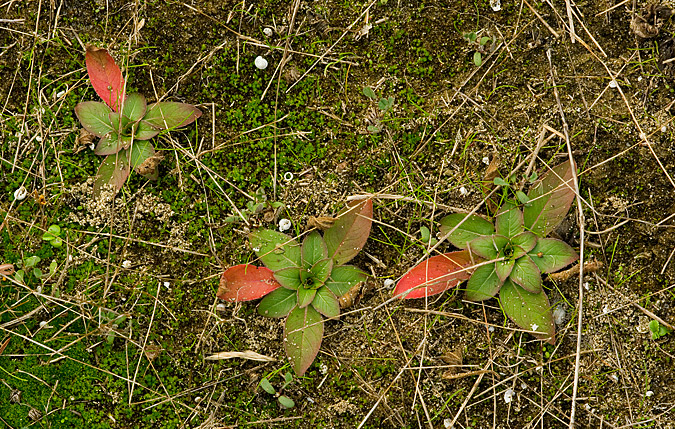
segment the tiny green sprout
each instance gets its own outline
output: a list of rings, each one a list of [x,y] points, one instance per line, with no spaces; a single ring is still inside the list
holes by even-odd
[[[433,237],[431,237],[430,230],[425,226],[421,226],[420,228],[420,232],[421,240],[424,244],[426,246],[433,246],[438,243],[438,240]]]
[[[266,392],[273,395],[276,394],[276,391],[267,378],[263,378],[260,383],[260,387]]]
[[[494,184],[500,186],[509,186],[509,183],[504,180],[504,179],[500,177],[496,177],[493,181]]]
[[[47,241],[54,247],[59,248],[61,247],[63,242],[61,236],[60,238],[61,231],[60,227],[55,224],[50,226],[46,232],[42,235],[42,240]]]
[[[473,60],[475,65],[478,67],[482,65],[482,55],[480,52],[476,51],[477,52],[474,52]]]
[[[649,328],[651,333],[652,339],[656,340],[670,333],[671,331],[668,327],[661,325],[658,321],[654,320],[652,320],[649,324]]]
[[[259,385],[265,392],[276,397],[278,402],[282,408],[287,409],[293,408],[295,405],[294,401],[290,398],[277,392],[275,388],[272,385],[267,377],[266,377],[261,380]],[[288,386],[292,382],[293,378],[292,374],[288,371],[284,376],[285,383],[282,386],[280,390],[282,390]]]

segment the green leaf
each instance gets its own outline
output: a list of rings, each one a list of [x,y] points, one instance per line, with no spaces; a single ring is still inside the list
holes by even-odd
[[[481,46],[484,46],[489,40],[490,42],[490,37],[484,36],[485,37],[481,37],[480,42],[479,42]]]
[[[116,132],[112,132],[107,135],[101,138],[94,150],[94,153],[98,155],[113,155],[117,153],[124,148],[127,144],[131,142],[131,138],[127,137],[122,137]]]
[[[497,277],[495,264],[493,263],[478,267],[471,276],[466,285],[466,299],[470,301],[481,301],[489,299],[495,296],[504,282]]]
[[[288,289],[297,290],[302,283],[302,276],[301,274],[304,268],[296,267],[289,267],[278,270],[274,272],[274,278],[284,287]]]
[[[314,360],[319,350],[321,343],[324,329],[322,317],[311,305],[304,308],[295,308],[289,315],[286,321],[285,330],[285,348],[294,370],[298,376],[302,376],[306,371]]]
[[[295,290],[286,289],[282,287],[276,289],[264,297],[261,301],[258,307],[258,313],[264,317],[279,318],[284,317],[289,314],[292,309],[297,305],[297,294]]]
[[[487,236],[480,236],[471,241],[468,248],[470,251],[483,258],[489,260],[497,258],[500,250],[509,242],[508,238],[501,235],[491,235]]]
[[[482,62],[482,56],[480,52],[476,51],[477,52],[474,52],[473,60],[475,65],[477,66],[481,66]]]
[[[157,135],[161,131],[158,129],[153,127],[146,122],[142,121],[137,124],[134,136],[135,140],[148,140]]]
[[[334,267],[329,278],[325,284],[336,296],[341,296],[348,292],[352,287],[358,283],[366,280],[367,275],[359,269],[353,266],[347,265]]]
[[[110,118],[110,122],[113,126],[116,133],[124,135],[129,134],[125,132],[129,123],[129,119],[123,115],[117,112],[110,112],[109,116]]]
[[[256,254],[261,260],[265,266],[274,271],[290,267],[301,267],[301,247],[294,239],[282,233],[276,231],[265,229],[253,231],[249,234],[249,239]]]
[[[513,237],[510,241],[514,248],[513,258],[519,258],[532,250],[536,245],[537,241],[537,237],[532,233],[527,231]]]
[[[161,102],[151,105],[142,120],[156,129],[171,129],[186,126],[193,122],[201,116],[202,112],[195,107],[189,104],[174,102]]]
[[[267,378],[263,378],[260,383],[260,387],[266,392],[273,395],[277,393]]]
[[[559,225],[565,217],[575,197],[572,180],[575,167],[568,161],[555,167],[540,178],[529,192],[530,204],[524,208],[524,224],[526,228],[541,237],[545,237]]]
[[[542,273],[551,273],[557,271],[574,262],[578,259],[578,255],[574,249],[566,243],[560,240],[549,238],[539,238],[536,245],[529,253],[529,255]]]
[[[509,260],[499,261],[496,262],[496,272],[501,281],[504,282],[508,278],[512,271],[515,261],[512,259]]]
[[[23,270],[17,270],[14,276],[15,281],[19,283],[23,283],[25,275],[25,271]]]
[[[313,301],[317,291],[316,289],[307,289],[303,287],[299,287],[297,290],[297,306],[300,308],[304,308],[308,306]]]
[[[518,234],[522,233],[524,229],[523,226],[523,215],[519,208],[509,201],[502,205],[497,213],[495,223],[496,233],[511,238]]]
[[[317,290],[315,298],[312,302],[312,306],[320,313],[324,316],[329,318],[336,317],[340,314],[340,310],[338,298],[335,295],[328,287],[324,286]]]
[[[38,255],[37,257],[36,255],[25,258],[24,263],[24,268],[32,268],[36,266],[41,260],[42,259]]]
[[[504,180],[504,179],[500,177],[497,177],[493,179],[493,183],[496,185],[501,186],[509,186],[509,183]]]
[[[441,223],[440,230],[444,236],[454,229],[454,231],[448,236],[448,240],[455,246],[461,249],[466,249],[469,242],[480,236],[491,235],[495,232],[494,226],[486,220],[478,216],[459,213],[454,213],[443,218],[440,222]],[[462,222],[465,218],[466,220]]]
[[[52,261],[49,266],[49,275],[52,276],[54,275],[58,266],[57,262],[56,261]]]
[[[54,247],[58,248],[62,246],[63,240],[59,237],[55,237],[54,239],[50,241],[50,244]]]
[[[154,156],[155,152],[153,145],[147,141],[134,141],[130,149],[130,159],[131,167],[135,169],[139,166],[150,157]]]
[[[130,171],[129,155],[127,150],[122,150],[114,154],[106,156],[98,170],[94,184],[94,188],[93,192],[95,197],[99,196],[104,185],[113,185],[116,194],[121,189],[129,175]]]
[[[544,292],[536,293],[529,292],[514,283],[510,280],[507,280],[499,291],[501,307],[513,322],[523,329],[541,332],[541,334],[534,334],[537,338],[547,341],[551,344],[555,344],[555,327],[548,299]]]
[[[115,128],[110,120],[109,114],[112,112],[110,108],[103,103],[92,101],[85,101],[77,104],[75,108],[76,115],[84,128],[91,133],[99,137],[102,137],[114,131]]]
[[[373,100],[377,98],[372,88],[366,86],[366,87],[363,88],[363,94],[369,98],[373,99]]]
[[[47,231],[55,236],[59,236],[61,232],[61,227],[60,229],[59,225],[54,224],[49,227]]]
[[[136,122],[143,118],[146,113],[147,107],[146,101],[145,97],[141,94],[137,93],[133,93],[128,95],[123,105],[122,114],[128,118],[132,122]]]
[[[317,230],[313,230],[310,234],[306,236],[302,244],[302,267],[309,269],[319,261],[328,258],[328,251],[326,243]]]
[[[519,190],[517,192],[516,190],[516,195],[519,201],[526,206],[528,206],[530,201],[530,198],[523,192]]]
[[[282,395],[277,398],[279,403],[283,408],[288,409],[293,408],[295,405],[294,401],[288,397],[284,395]]]
[[[530,257],[526,255],[516,260],[512,271],[509,278],[514,282],[529,292],[534,293],[538,293],[542,291],[542,284],[541,273],[537,266]]]
[[[347,207],[338,214],[337,218],[333,224],[324,234],[324,239],[327,246],[328,256],[334,259],[334,265],[341,265],[352,259],[364,246],[370,233],[373,214],[373,207],[371,198],[366,200],[350,202]]]
[[[32,274],[34,274],[32,275],[38,279],[40,279],[43,277],[43,273],[41,269],[37,268],[33,268]]]
[[[333,267],[333,260],[329,258],[319,261],[310,268],[311,273],[314,275],[315,279],[322,283],[326,281],[330,275],[332,271]]]

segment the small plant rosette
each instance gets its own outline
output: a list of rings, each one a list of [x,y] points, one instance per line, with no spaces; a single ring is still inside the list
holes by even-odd
[[[153,145],[148,140],[156,136],[162,131],[175,129],[189,125],[201,116],[202,112],[193,105],[176,102],[158,102],[148,106],[145,97],[138,93],[126,94],[124,80],[121,71],[107,50],[88,46],[85,55],[87,70],[92,86],[103,102],[89,101],[78,103],[75,108],[75,113],[84,129],[100,139],[93,150],[97,155],[106,156],[99,168],[94,186],[94,194],[98,196],[105,185],[112,185],[116,192],[122,188],[132,169],[147,179],[153,180],[157,178],[156,162],[158,158]]]
[[[437,294],[466,282],[465,299],[472,301],[480,301],[499,296],[501,307],[508,317],[521,328],[550,343],[555,343],[555,327],[551,306],[542,285],[542,274],[555,272],[576,261],[579,256],[572,247],[560,240],[547,237],[564,219],[575,197],[571,184],[574,165],[567,161],[553,168],[534,183],[527,195],[516,193],[516,199],[507,199],[498,210],[493,223],[479,216],[457,213],[448,215],[441,220],[440,232],[455,246],[463,250],[432,257],[413,268],[400,280],[394,292],[395,296],[406,299],[421,298]]]
[[[325,231],[323,237],[317,230],[313,230],[299,243],[295,238],[274,230],[264,229],[252,231],[249,235],[251,246],[264,267],[258,267],[246,264],[233,266],[222,274],[217,295],[221,299],[232,302],[248,301],[262,298],[257,309],[260,315],[273,318],[285,318],[284,340],[285,350],[297,375],[302,376],[314,360],[320,348],[324,329],[323,318],[337,318],[340,313],[339,297],[347,293],[351,288],[367,279],[367,275],[355,266],[345,264],[358,254],[365,244],[370,233],[373,212],[372,199],[351,203],[340,213],[332,226]]]

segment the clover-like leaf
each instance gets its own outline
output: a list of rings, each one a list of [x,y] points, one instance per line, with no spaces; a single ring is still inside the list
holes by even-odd
[[[273,318],[279,318],[287,316],[294,307],[295,309],[297,302],[297,291],[281,287],[276,289],[265,296],[261,301],[258,307],[258,313],[263,316]]]
[[[454,213],[443,218],[440,222],[440,228],[441,234],[445,235],[452,231],[454,231],[448,236],[448,240],[455,246],[461,249],[466,249],[469,242],[480,236],[493,235],[495,231],[493,224],[478,216],[474,215],[469,215],[461,213]]]
[[[507,237],[500,235],[491,235],[489,236],[481,236],[474,239],[469,243],[468,249],[472,252],[481,257],[489,260],[497,258],[500,251],[509,241]]]
[[[183,127],[189,125],[201,116],[202,112],[192,105],[184,103],[174,102],[159,102],[150,106],[147,110],[142,120],[153,127],[159,129],[171,129]]]
[[[356,267],[348,265],[343,265],[341,266],[334,267],[328,279],[325,284],[336,296],[341,296],[348,292],[355,285],[366,280],[368,276],[362,271]]]
[[[576,261],[579,257],[575,250],[566,243],[560,240],[549,238],[540,238],[537,242],[536,246],[529,252],[529,255],[542,273],[551,273],[559,270]]]
[[[469,279],[466,286],[466,292],[465,296],[467,300],[474,301],[481,301],[489,299],[495,296],[504,282],[497,277],[495,263],[492,263],[477,267]]]
[[[553,168],[541,177],[534,185],[528,193],[530,199],[529,206],[524,207],[524,224],[526,228],[541,237],[545,237],[559,225],[565,217],[575,197],[575,192],[573,188],[573,173],[576,166],[567,161]]]
[[[314,360],[320,348],[322,340],[324,326],[321,314],[315,310],[313,306],[308,306],[304,308],[295,308],[289,315],[286,321],[285,328],[285,348],[294,370],[298,376],[302,376],[306,371]]]
[[[122,150],[114,154],[106,156],[99,168],[95,179],[93,192],[95,197],[99,196],[104,185],[113,185],[116,193],[121,189],[129,175],[130,171],[129,155],[127,150]]]
[[[83,127],[89,132],[99,137],[103,137],[113,132],[115,128],[110,119],[111,109],[103,103],[92,101],[86,101],[77,104],[75,108],[75,113]]]
[[[347,207],[338,214],[337,218],[331,227],[324,232],[324,239],[327,246],[328,254],[334,261],[335,265],[341,265],[347,262],[357,255],[365,244],[370,233],[373,214],[373,207],[371,199],[360,201],[356,201],[349,203]]]
[[[122,113],[124,117],[128,118],[128,120],[132,122],[136,122],[140,120],[145,116],[147,109],[146,99],[142,94],[138,93],[133,93],[128,95],[123,105]]]
[[[306,236],[302,244],[302,266],[308,269],[315,265],[319,261],[328,258],[328,250],[325,242],[320,233],[316,229]]]
[[[116,112],[125,98],[124,89],[124,81],[121,71],[107,50],[87,45],[86,50],[85,59],[87,71],[91,82],[94,89],[101,99]]]
[[[272,271],[264,267],[257,267],[252,265],[243,264],[230,267],[222,274],[217,294],[218,297],[227,301],[236,302],[254,300],[264,296],[281,286],[275,279]]]
[[[307,289],[303,287],[299,287],[297,290],[297,305],[299,308],[303,308],[309,305],[313,301],[316,294],[317,289]]]
[[[302,283],[302,277],[301,273],[304,268],[296,267],[286,267],[288,268],[283,268],[274,272],[274,278],[284,287],[288,289],[297,290]]]
[[[435,295],[456,286],[463,281],[469,279],[470,275],[468,269],[472,264],[471,256],[468,251],[457,251],[431,257],[427,259],[407,272],[398,283],[394,291],[394,297],[403,294],[402,299],[412,299]]]
[[[511,202],[509,200],[499,208],[495,221],[495,225],[496,233],[511,238],[520,233],[522,233],[524,229],[523,224],[523,214],[518,207]]]
[[[296,240],[282,233],[276,231],[265,229],[252,231],[249,235],[249,239],[256,254],[261,260],[266,267],[274,271],[280,270],[284,268],[301,266],[301,248]]]
[[[543,291],[539,293],[531,293],[516,284],[509,279],[504,284],[500,290],[499,296],[501,305],[507,315],[520,327],[527,330],[541,332],[541,334],[533,334],[538,338],[546,341],[551,344],[555,344],[555,327],[548,299],[546,295]]]
[[[514,282],[529,292],[534,293],[538,293],[542,291],[542,284],[541,273],[539,269],[529,256],[526,255],[516,260],[512,271],[509,278]]]
[[[320,313],[324,316],[330,318],[339,316],[340,310],[338,299],[332,291],[328,287],[324,286],[317,290],[315,298],[312,302],[312,306]]]

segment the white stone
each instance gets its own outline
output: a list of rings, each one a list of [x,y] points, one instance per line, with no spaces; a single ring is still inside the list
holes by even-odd
[[[661,132],[664,133],[667,131],[667,126],[665,125],[664,124],[661,128]]]
[[[124,260],[122,263],[122,267],[126,269],[128,269],[130,268],[132,264],[130,260]]]
[[[388,289],[392,287],[394,285],[395,281],[392,279],[385,279],[384,282],[384,287]]]
[[[48,325],[46,324],[49,322],[45,321],[41,321],[39,325],[40,325],[40,328],[42,328]]]
[[[216,306],[216,310],[219,311],[225,311],[226,309],[226,305],[224,303],[220,303]]]
[[[616,80],[613,80],[609,82],[609,87],[612,88],[617,88],[618,86],[618,84]]]
[[[565,308],[562,306],[557,306],[553,312],[553,318],[556,325],[561,325],[563,324],[565,320],[566,314]]]
[[[281,233],[290,229],[292,224],[290,220],[284,218],[279,221],[279,229]]]
[[[504,400],[506,404],[511,403],[515,395],[515,391],[513,389],[509,388],[504,393]]]
[[[646,392],[645,395],[646,397],[650,397],[654,395],[654,392],[650,390]]]
[[[462,196],[466,196],[468,193],[468,189],[467,191],[466,187],[462,186],[463,187],[460,187],[459,191]]]
[[[163,286],[167,288],[171,287],[170,286],[170,282],[166,281],[164,283],[163,281]]]
[[[263,70],[267,68],[268,66],[268,62],[261,56],[257,56],[254,62],[257,69]]]
[[[271,37],[273,35],[273,31],[272,28],[268,27],[265,27],[263,30],[264,35],[267,37]]]
[[[491,7],[493,11],[497,12],[501,10],[501,1],[499,0],[490,0],[490,7]]]
[[[492,332],[496,331],[495,330],[494,326],[489,326],[488,329],[488,331],[492,333]]]
[[[486,156],[482,158],[482,162],[487,165],[489,165],[490,161],[488,156]]]
[[[24,186],[22,186],[15,190],[14,195],[15,200],[20,201],[24,199],[28,196],[28,192]]]

